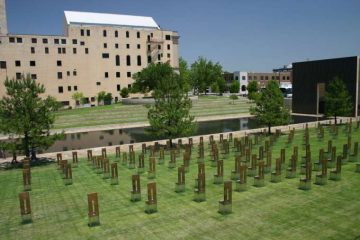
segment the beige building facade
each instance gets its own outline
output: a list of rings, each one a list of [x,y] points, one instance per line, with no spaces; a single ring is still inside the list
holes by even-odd
[[[6,78],[20,78],[22,74],[31,74],[31,77],[44,85],[46,89],[46,95],[51,95],[66,106],[74,106],[75,102],[71,96],[76,92],[83,93],[87,104],[96,106],[96,95],[101,91],[112,93],[115,102],[120,98],[119,91],[125,87],[130,87],[134,81],[132,75],[140,71],[150,63],[169,63],[174,69],[178,69],[179,49],[179,36],[177,32],[161,29],[151,17],[146,17],[122,15],[76,12],[65,12],[65,26],[64,35],[58,36],[8,34],[6,26],[5,0],[0,0],[1,13],[0,22],[0,85],[2,86]],[[4,87],[0,87],[0,98],[6,93]]]

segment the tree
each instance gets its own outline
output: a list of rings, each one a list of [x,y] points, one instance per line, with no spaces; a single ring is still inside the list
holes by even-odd
[[[233,104],[235,104],[235,100],[239,99],[237,95],[230,95],[230,97],[229,97],[232,101]]]
[[[271,134],[271,127],[275,125],[282,125],[290,123],[290,111],[285,107],[284,102],[283,96],[278,84],[276,81],[270,80],[266,86],[263,90],[255,100],[256,106],[250,108],[251,114],[255,115],[256,119],[259,123],[268,126],[268,133]]]
[[[180,81],[182,89],[186,92],[190,91],[191,90],[190,79],[190,71],[188,67],[187,63],[183,58],[179,58],[179,69]]]
[[[168,78],[172,76],[173,74],[173,70],[171,66],[167,63],[160,63],[156,64],[152,63],[149,65],[141,71],[135,74],[134,75],[133,77],[135,81],[132,86],[132,92],[136,93],[137,92],[145,93],[149,92],[153,90],[160,84],[159,81],[164,78]]]
[[[148,115],[148,119],[150,124],[150,128],[148,128],[148,132],[159,137],[166,137],[170,142],[171,147],[172,145],[172,140],[178,137],[191,135],[195,129],[194,117],[190,115],[190,110],[193,104],[180,84],[179,74],[173,73],[169,76],[167,76],[158,80],[158,84],[154,92],[155,104],[149,108]]]
[[[76,92],[72,95],[72,99],[76,101],[75,102],[76,106],[80,106],[78,105],[82,104],[80,105],[84,104],[84,96],[82,92]]]
[[[227,89],[226,83],[224,78],[222,77],[217,79],[217,83],[219,90],[219,94],[220,94],[224,93]]]
[[[233,80],[230,86],[230,93],[239,93],[240,89],[240,85],[239,81],[234,80],[234,82]]]
[[[104,103],[105,95],[106,97],[106,92],[104,91],[100,91],[97,95],[96,100],[97,98],[98,105],[102,105]]]
[[[351,97],[344,83],[340,78],[336,77],[329,83],[329,84],[326,89],[325,96],[325,115],[328,117],[333,116],[335,120],[335,124],[337,124],[337,117],[340,116],[350,116],[353,110],[353,105],[351,99]]]
[[[120,92],[120,96],[123,98],[128,98],[129,96],[129,89],[125,87],[123,88],[122,88]]]
[[[222,66],[218,63],[215,64],[211,61],[209,61],[202,57],[199,57],[198,60],[191,65],[190,78],[191,87],[193,88],[195,94],[199,95],[198,94],[202,92],[205,92],[208,87],[212,86],[213,83],[217,82],[220,90],[220,88],[218,81],[218,80],[223,78],[222,74],[223,72],[222,70]]]
[[[36,160],[36,148],[47,148],[52,145],[54,141],[62,137],[62,134],[50,135],[50,130],[53,125],[55,119],[54,112],[58,110],[60,107],[55,98],[48,96],[44,99],[40,98],[40,95],[45,93],[45,89],[43,85],[38,83],[32,79],[30,75],[24,76],[19,80],[11,79],[13,80],[6,79],[4,84],[6,89],[6,95],[0,101],[0,132],[4,134],[9,135],[14,139],[19,139],[20,144],[16,141],[11,147],[19,149],[29,158],[31,154],[31,160]],[[20,145],[19,147],[15,145]]]
[[[105,105],[110,105],[112,102],[113,96],[112,98],[112,93],[106,93],[104,97],[104,101],[103,99]]]
[[[256,99],[258,96],[259,87],[257,81],[250,81],[247,87],[248,93],[248,98],[251,100],[256,100]]]

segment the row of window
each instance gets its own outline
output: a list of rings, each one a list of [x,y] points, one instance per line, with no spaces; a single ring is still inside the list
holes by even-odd
[[[64,91],[64,90],[63,86],[59,86],[58,89],[58,93],[63,93]],[[69,92],[72,91],[72,86],[67,86],[67,88]],[[74,86],[73,89],[74,91],[78,91],[78,87],[76,86]]]
[[[9,37],[9,42],[12,43],[23,43],[23,38],[19,37]],[[63,45],[67,44],[67,39],[63,39],[55,38],[54,40],[54,44],[58,45],[59,44],[63,44]],[[32,44],[36,44],[38,43],[38,39],[36,38],[31,38],[31,42]],[[47,38],[42,38],[42,43],[44,44],[48,44],[49,42]],[[75,46],[78,42],[78,40],[76,39],[72,39],[72,42]],[[85,43],[84,41],[80,41],[80,45],[85,45]]]
[[[258,76],[248,76],[248,79],[251,80],[258,80],[257,77]],[[260,80],[269,80],[269,76],[260,76]],[[275,80],[280,80],[280,77],[278,76],[271,76],[272,81],[273,80],[277,79]],[[290,76],[282,76],[282,80],[290,80]],[[243,75],[242,80],[245,80],[245,76],[244,77]]]

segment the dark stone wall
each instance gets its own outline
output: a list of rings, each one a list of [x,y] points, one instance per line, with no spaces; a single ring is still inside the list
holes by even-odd
[[[325,87],[333,78],[337,77],[341,78],[344,82],[351,96],[355,106],[357,106],[356,102],[356,93],[357,69],[358,65],[357,61],[357,57],[349,57],[345,58],[341,58],[293,63],[293,94],[292,109],[294,113],[313,114],[317,114],[317,83],[325,83]],[[354,109],[354,116],[355,114],[355,107]]]

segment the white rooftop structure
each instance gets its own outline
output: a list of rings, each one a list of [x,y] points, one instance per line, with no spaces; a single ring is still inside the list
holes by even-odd
[[[134,27],[149,28],[153,28],[160,29],[159,25],[155,21],[152,17],[137,16],[127,15],[114,14],[96,13],[86,12],[68,11],[64,12],[67,24],[102,25],[110,25],[119,26]]]

